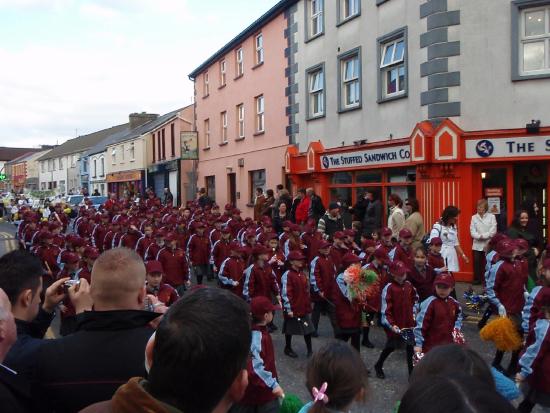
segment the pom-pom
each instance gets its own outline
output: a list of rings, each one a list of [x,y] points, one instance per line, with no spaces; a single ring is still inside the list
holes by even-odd
[[[304,404],[296,395],[292,394],[287,394],[283,400],[281,405],[279,409],[279,413],[298,413],[304,405]]]
[[[500,317],[488,323],[480,332],[480,337],[484,340],[493,342],[498,350],[503,351],[514,351],[520,349],[522,345],[522,340],[512,320],[506,317]]]
[[[348,292],[348,296],[353,300],[360,303],[365,303],[370,298],[377,295],[380,291],[380,288],[378,276],[373,270],[364,270],[358,265],[352,265],[344,271],[344,280],[347,286]]]

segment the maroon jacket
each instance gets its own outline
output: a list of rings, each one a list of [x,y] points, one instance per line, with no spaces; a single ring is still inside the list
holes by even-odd
[[[189,267],[183,250],[179,248],[173,250],[167,247],[163,247],[158,253],[156,259],[162,263],[165,276],[165,281],[173,287],[176,288],[182,285],[189,280]]]
[[[211,247],[212,249],[217,240],[218,242],[221,238],[221,231],[216,229],[213,229],[209,231],[209,239]]]
[[[342,329],[359,329],[361,326],[361,306],[353,300],[349,299],[343,273],[342,273],[336,277],[336,287],[333,288],[331,297],[332,301],[335,306],[336,319],[338,327]]]
[[[193,234],[189,239],[187,246],[187,254],[189,258],[191,265],[206,265],[209,263],[210,253],[210,243],[206,235],[200,236],[197,234]]]
[[[91,281],[91,271],[85,263],[84,266],[77,271],[77,274],[79,278],[83,278],[87,280],[89,284]]]
[[[514,265],[514,263],[507,260],[503,260],[495,274],[494,285],[494,292],[497,298],[504,307],[505,307],[507,314],[519,314],[522,312],[525,302],[524,293],[528,278],[528,272],[523,273],[519,272],[520,268]]]
[[[283,274],[281,284],[282,282],[282,299],[284,307],[284,317],[289,318],[288,313],[292,312],[294,317],[302,317],[310,313],[311,313],[311,304],[309,290],[308,280],[306,276],[303,272],[297,272],[291,268]]]
[[[60,233],[61,234],[55,234],[53,240],[53,244],[59,247],[60,249],[65,247],[65,237],[64,235]]]
[[[105,235],[103,239],[103,251],[105,251],[111,249],[112,249],[112,244],[115,233],[113,230],[109,230]]]
[[[392,261],[402,261],[406,266],[409,271],[414,267],[414,257],[412,248],[409,247],[406,251],[402,245],[398,243],[392,251],[390,251],[389,255]]]
[[[273,294],[275,296],[280,296],[280,291],[276,276],[272,268],[269,264],[265,263],[262,268],[257,262],[247,267],[244,272],[243,297],[248,301],[257,296],[263,296],[271,299]]]
[[[147,293],[152,294],[158,298],[164,304],[169,307],[179,299],[179,296],[176,290],[171,286],[169,284],[161,283],[158,289],[153,289],[147,288]]]
[[[400,329],[407,328],[411,328],[415,327],[415,318],[418,302],[418,296],[414,287],[409,281],[405,280],[403,284],[400,284],[395,281],[389,283],[382,289],[381,304],[381,323],[386,329],[386,334],[390,337],[400,337],[390,329],[396,324]]]
[[[103,252],[104,246],[104,240],[106,235],[108,231],[108,226],[103,224],[97,224],[94,228],[92,232],[91,237],[92,245],[99,249],[100,252]]]
[[[438,345],[453,343],[452,333],[455,328],[461,330],[462,324],[462,310],[459,303],[453,298],[449,297],[442,299],[434,295],[422,302],[420,310],[416,318],[415,337],[417,346],[422,348],[423,352],[426,353],[434,347]]]
[[[144,255],[144,261],[146,261],[155,260],[158,253],[163,247],[159,246],[156,242],[157,241],[153,241],[146,249]]]
[[[427,261],[429,266],[437,272],[436,270],[442,268],[446,266],[445,263],[444,259],[441,254],[435,254],[431,252],[429,253],[428,254]]]
[[[82,238],[88,239],[92,237],[91,236],[93,229],[94,229],[92,225],[86,221],[87,222],[83,222],[82,219],[75,227],[75,232]]]
[[[218,275],[219,280],[223,288],[229,289],[231,291],[235,294],[241,297],[243,296],[244,272],[244,261],[239,258],[232,256],[223,261],[220,267]],[[233,284],[238,283],[238,286]]]
[[[436,274],[434,270],[429,265],[425,265],[420,271],[415,265],[408,274],[407,278],[412,284],[416,290],[418,294],[420,303],[425,300],[425,299],[434,294],[434,290],[433,285]]]
[[[144,259],[145,259],[145,254],[147,249],[154,241],[153,237],[149,237],[144,235],[140,238],[139,238],[137,242],[135,247],[135,251]]]
[[[284,264],[286,260],[286,259],[282,251],[278,248],[278,249],[274,251],[270,258],[274,256],[276,256],[277,260],[282,262],[283,264],[281,265],[276,261],[271,264],[271,266],[277,278],[277,281],[280,286],[281,284],[281,279],[283,274],[285,270]]]
[[[239,404],[250,406],[258,406],[274,400],[278,397],[272,394],[274,389],[279,386],[272,340],[266,326],[262,326],[254,325],[252,328],[251,355],[248,359],[247,369],[249,383],[244,395]]]
[[[41,245],[36,248],[35,253],[41,261],[44,268],[47,272],[48,266],[52,273],[51,281],[55,280],[58,273],[60,269],[58,265],[57,259],[61,251],[60,248],[52,244],[53,245],[47,246]]]
[[[550,370],[550,321],[547,319],[540,319],[535,322],[534,328],[528,335],[524,351],[519,361],[522,376],[527,377],[527,382],[531,388],[547,395],[550,395],[550,377],[548,373]]]
[[[336,268],[330,255],[326,257],[320,254],[312,260],[310,267],[310,282],[312,295],[311,297],[314,302],[320,302],[324,301],[319,294],[321,291],[326,299],[330,299],[332,295],[332,292],[335,286],[336,278]]]
[[[219,270],[223,262],[229,257],[230,249],[230,241],[218,240],[214,245],[212,252],[212,259],[215,267]]]
[[[350,251],[346,248],[336,247],[333,246],[330,251],[330,255],[334,264],[336,268],[336,272],[338,273],[344,270],[342,267],[342,259],[345,254],[349,252]]]
[[[318,255],[319,246],[322,240],[320,232],[316,232],[313,234],[306,232],[301,235],[301,239],[306,248],[305,252],[306,256],[307,262],[311,263],[314,258]]]
[[[132,231],[122,235],[120,237],[118,245],[120,247],[124,247],[135,250],[138,240],[144,235],[137,231]]]

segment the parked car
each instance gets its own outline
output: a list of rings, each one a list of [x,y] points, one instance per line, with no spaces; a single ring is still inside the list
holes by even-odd
[[[83,195],[68,195],[66,199],[67,204],[68,204],[71,206],[77,206],[81,204],[82,204],[84,197]]]

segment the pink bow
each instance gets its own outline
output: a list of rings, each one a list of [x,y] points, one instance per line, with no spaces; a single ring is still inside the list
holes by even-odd
[[[313,403],[318,402],[316,401],[321,401],[325,404],[327,404],[329,400],[328,396],[325,393],[327,389],[328,386],[326,382],[324,382],[321,387],[322,388],[318,389],[314,387],[313,386],[312,393],[314,397]]]

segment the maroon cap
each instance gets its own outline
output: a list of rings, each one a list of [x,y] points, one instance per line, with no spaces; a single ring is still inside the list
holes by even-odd
[[[333,234],[333,238],[336,239],[344,239],[346,235],[345,235],[343,231],[337,231]]]
[[[204,222],[198,221],[194,223],[194,228],[197,229],[203,229],[207,226],[203,223]]]
[[[146,263],[146,272],[149,273],[163,273],[163,267],[161,262],[156,260],[151,260]]]
[[[384,248],[379,247],[375,249],[374,254],[373,254],[375,258],[383,262],[384,263],[388,262],[389,258],[388,254],[387,253]]]
[[[348,252],[343,256],[342,261],[342,265],[345,269],[351,265],[356,264],[361,262],[361,260],[357,255]]]
[[[331,243],[325,240],[322,240],[319,245],[318,248],[318,249],[322,249],[329,248],[333,245]]]
[[[306,258],[302,252],[300,251],[292,251],[288,254],[287,259],[289,261],[298,261],[305,260]]]
[[[49,231],[41,231],[38,236],[40,241],[43,241],[49,239],[53,239],[53,234]]]
[[[394,276],[401,276],[405,275],[408,271],[408,270],[405,264],[401,261],[393,261],[389,266],[389,272]]]
[[[229,245],[229,250],[232,252],[242,253],[243,252],[242,247],[237,241],[232,241]]]
[[[505,257],[509,258],[513,256],[514,252],[516,249],[516,244],[513,240],[507,239],[505,239],[500,241],[497,245],[496,250],[501,257]]]
[[[440,246],[442,245],[442,241],[440,237],[434,237],[430,239],[429,244],[430,245],[436,246]]]
[[[270,233],[266,233],[265,237],[266,241],[269,241],[274,239],[278,240],[278,236],[277,234],[273,232],[268,232]]]
[[[177,237],[175,233],[173,232],[169,232],[165,235],[165,239],[168,243],[169,242],[177,240]]]
[[[235,215],[239,215],[241,214],[241,210],[237,208],[235,208],[232,210],[232,214]]]
[[[383,227],[381,230],[381,236],[388,236],[392,235],[392,231],[391,229],[387,227]]]
[[[166,236],[166,231],[164,229],[160,228],[161,229],[156,230],[154,236],[157,238],[161,238]]]
[[[250,310],[252,315],[259,318],[264,316],[266,313],[281,309],[280,307],[273,304],[267,297],[263,296],[257,296],[252,299],[250,305]]]
[[[253,229],[251,230],[247,230],[245,233],[246,238],[256,237],[256,233]]]
[[[362,247],[366,249],[376,247],[376,242],[374,240],[370,239],[365,239],[362,243]]]
[[[48,230],[51,231],[55,230],[56,229],[61,228],[61,224],[59,222],[55,221],[50,221],[48,224]]]
[[[295,232],[301,232],[301,229],[299,225],[294,223],[291,223],[290,227],[289,225],[290,231]]]
[[[234,207],[230,204],[226,204],[224,208],[227,211],[231,211],[233,208]]]
[[[519,238],[515,240],[516,247],[519,249],[524,250],[528,250],[529,248],[529,246],[528,241],[522,238]]]
[[[489,248],[494,249],[495,249],[499,242],[505,239],[508,239],[507,235],[503,233],[497,233],[491,238],[488,244]]]
[[[283,229],[285,227],[290,227],[292,226],[292,222],[288,220],[284,220],[286,221],[283,221],[282,225]]]
[[[272,251],[265,246],[257,244],[259,245],[255,245],[253,249],[252,248],[252,253],[254,256],[258,256],[264,254],[268,254]]]
[[[399,231],[399,238],[403,239],[407,239],[412,238],[412,233],[408,228],[404,228]]]
[[[63,254],[61,260],[63,263],[70,264],[78,263],[80,259],[77,253],[67,252]]]
[[[98,258],[100,254],[98,249],[94,247],[90,246],[87,246],[84,251],[83,253],[83,257],[85,258],[92,259],[96,259]]]
[[[441,273],[436,276],[436,277],[434,281],[434,286],[437,285],[443,285],[447,287],[453,287],[455,283],[453,276],[449,273]]]
[[[343,231],[346,237],[347,236],[354,237],[355,235],[355,231],[352,229],[345,229],[347,230]]]
[[[543,262],[542,266],[544,270],[545,269],[550,269],[550,258],[546,258]]]
[[[86,245],[86,241],[82,238],[80,237],[76,237],[72,242],[73,247],[77,248],[82,247]]]

